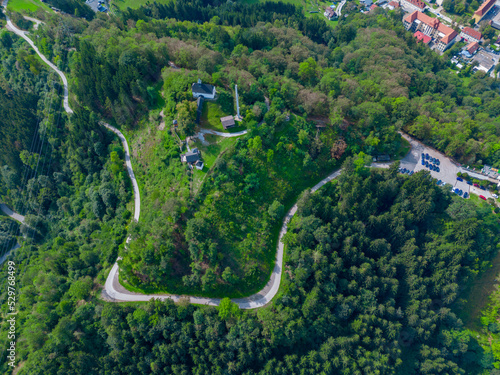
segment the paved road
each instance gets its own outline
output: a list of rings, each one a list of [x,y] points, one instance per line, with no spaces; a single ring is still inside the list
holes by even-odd
[[[339,5],[336,11],[337,14],[339,18],[342,14],[342,9],[345,4],[346,4],[347,0],[343,0]]]
[[[210,134],[225,137],[237,137],[242,135],[247,134],[248,130],[245,130],[237,132],[231,133],[221,132],[209,129],[200,129],[199,133],[206,134]]]
[[[5,14],[7,21],[7,28],[12,31],[19,36],[26,40],[36,52],[44,62],[52,68],[61,78],[63,82],[64,86],[64,108],[67,113],[71,114],[73,112],[69,105],[68,92],[68,82],[66,77],[63,72],[58,69],[55,65],[42,54],[40,52],[32,40],[27,36],[27,32],[19,29],[14,25],[7,15]],[[3,4],[5,9],[7,6],[8,0],[4,0]]]
[[[295,204],[286,215],[280,233],[277,248],[275,265],[269,281],[263,289],[254,295],[247,297],[232,300],[242,309],[252,309],[262,307],[269,303],[277,293],[279,289],[283,268],[283,261],[284,245],[282,240],[287,231],[287,226],[292,217],[294,216],[297,210],[297,205]],[[104,291],[105,297],[113,301],[147,301],[153,298],[163,300],[170,299],[177,303],[182,298],[188,298],[191,303],[214,306],[218,306],[221,299],[217,298],[211,298],[188,296],[153,294],[145,295],[128,291],[120,285],[118,278],[119,266],[115,263],[106,281]],[[331,181],[340,175],[341,171],[339,170],[329,175],[311,189],[313,193],[325,184]]]
[[[12,210],[6,205],[2,203],[1,205],[0,203],[0,209],[7,215],[22,224],[24,224],[25,217],[24,216],[17,213]]]

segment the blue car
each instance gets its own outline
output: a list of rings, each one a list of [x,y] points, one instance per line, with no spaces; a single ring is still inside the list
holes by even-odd
[[[458,194],[459,193],[459,189],[458,188],[454,188],[453,191],[454,193]]]
[[[487,189],[483,186],[479,186],[480,189],[485,190]]]
[[[463,195],[463,198],[467,199],[468,198],[468,194],[466,191]]]
[[[440,180],[438,180],[437,183],[437,185],[441,185],[442,181]]]
[[[422,159],[425,159],[425,153],[422,153],[421,155]]]
[[[458,195],[461,196],[463,195],[463,191],[461,190],[459,190]]]
[[[439,167],[440,163],[440,160],[438,159],[436,159],[436,163]]]
[[[436,172],[440,173],[438,172],[440,172],[440,168],[438,167],[436,167]]]
[[[430,157],[428,153],[425,154],[425,159],[428,160],[429,160]]]
[[[411,177],[414,173],[414,171],[410,171],[409,174]]]
[[[422,160],[421,162],[422,166],[425,166],[425,160]]]
[[[469,185],[473,185],[471,181],[467,181],[465,182]]]
[[[429,165],[429,164],[426,160],[425,165],[428,169]]]
[[[463,179],[460,177],[455,178],[458,180],[456,181],[460,181],[463,182]]]

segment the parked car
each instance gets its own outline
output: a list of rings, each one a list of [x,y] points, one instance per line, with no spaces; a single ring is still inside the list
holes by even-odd
[[[463,179],[460,177],[455,178],[459,181],[463,182]]]
[[[425,159],[425,153],[422,153],[421,155],[422,159]]]
[[[438,172],[440,172],[440,168],[438,167],[436,167],[436,172],[440,173]]]
[[[425,165],[428,169],[429,165],[429,164],[426,160]]]
[[[441,185],[442,181],[440,180],[438,180],[437,183],[437,185]]]
[[[472,185],[472,182],[468,181],[465,182],[469,185]]]
[[[425,159],[428,160],[429,160],[430,157],[428,153],[425,154]]]
[[[425,166],[425,161],[424,158],[421,162],[422,166]]]
[[[483,195],[479,195],[479,198],[483,200],[487,200],[486,199]]]
[[[492,197],[496,199],[498,199],[498,195],[496,194],[492,194]]]
[[[410,176],[414,174],[414,171],[410,171],[409,176],[410,174]]]
[[[479,186],[480,189],[485,190],[487,189],[483,186]]]
[[[459,189],[458,188],[454,188],[453,191],[454,193],[458,194],[459,193]]]
[[[462,196],[463,195],[463,191],[460,189],[458,193],[459,196]]]
[[[463,196],[463,198],[467,199],[469,195],[466,191]]]
[[[436,163],[439,167],[440,163],[440,160],[438,159],[436,159]]]
[[[480,186],[476,183],[474,183],[473,185],[474,187],[478,187]]]

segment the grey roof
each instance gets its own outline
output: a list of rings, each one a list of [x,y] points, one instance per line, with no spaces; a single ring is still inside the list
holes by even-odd
[[[196,148],[191,151],[190,151],[183,155],[186,161],[186,162],[191,163],[197,162],[200,158],[200,154],[197,148]]]
[[[222,124],[224,129],[228,129],[226,128],[231,127],[235,126],[235,122],[233,116],[228,116],[220,118]]]
[[[193,83],[192,86],[192,91],[193,93],[204,94],[213,94],[213,91],[215,87],[213,85],[201,83]]]

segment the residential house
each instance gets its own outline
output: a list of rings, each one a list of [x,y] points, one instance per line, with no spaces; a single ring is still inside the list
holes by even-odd
[[[410,12],[418,11],[423,12],[426,6],[427,5],[423,2],[419,0],[401,0],[400,4],[404,11],[412,13]]]
[[[377,8],[378,8],[378,5],[374,4],[373,3],[370,7],[370,11],[372,11]]]
[[[468,44],[465,49],[470,55],[473,55],[479,48],[479,44],[475,41]]]
[[[197,149],[199,148],[194,148],[193,150],[189,151],[186,153],[181,155],[181,162],[186,163],[188,163],[189,166],[192,170],[194,166],[195,167],[200,170],[204,169],[203,168],[203,163],[201,160],[201,152]]]
[[[400,6],[399,2],[395,1],[391,1],[387,6],[387,7],[389,10],[393,10],[397,8],[400,8]]]
[[[338,16],[337,14],[332,7],[327,7],[325,10],[324,15],[329,21],[334,20],[338,18]]]
[[[214,99],[215,97],[216,91],[215,86],[208,84],[203,84],[200,78],[197,83],[193,83],[192,85],[192,89],[193,97],[196,98],[202,97],[205,99]]]
[[[476,23],[479,23],[489,11],[493,6],[495,4],[496,0],[486,0],[474,13],[473,17]]]
[[[482,37],[482,35],[480,32],[473,29],[469,27],[465,27],[461,30],[460,37],[469,42],[475,42],[479,43]]]
[[[233,116],[228,116],[220,118],[220,119],[223,126],[224,130],[226,130],[235,126],[235,122]]]
[[[371,0],[360,0],[360,3],[366,7],[369,8],[373,3],[373,1]]]
[[[403,20],[404,25],[407,30],[415,32],[420,30],[422,34],[432,38],[437,49],[442,52],[451,46],[455,41],[458,34],[456,31],[440,22],[438,19],[430,17],[419,11],[414,11],[414,12],[406,16]]]

